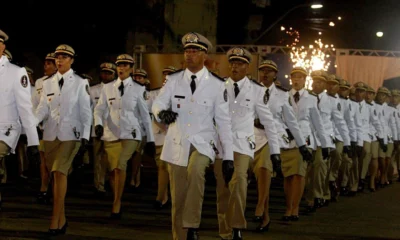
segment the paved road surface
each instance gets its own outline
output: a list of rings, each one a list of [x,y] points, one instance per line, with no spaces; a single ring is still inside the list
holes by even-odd
[[[256,189],[253,181],[249,187],[248,208],[247,215],[249,219],[248,230],[244,232],[244,239],[265,240],[273,239],[336,240],[363,240],[400,239],[400,184],[396,183],[375,193],[364,193],[352,198],[341,198],[339,202],[322,209],[310,216],[302,215],[299,222],[291,223],[284,223],[279,220],[284,212],[284,197],[281,182],[274,180],[271,192],[271,214],[272,222],[268,233],[260,234],[250,231],[256,227],[255,223],[249,222],[254,212],[256,201]],[[95,198],[91,192],[90,183],[91,178],[90,171],[85,175],[84,183],[79,189],[71,187],[68,193],[66,203],[67,218],[69,222],[69,227],[66,235],[53,239],[97,239],[101,240],[116,239],[154,239],[167,240],[172,239],[170,232],[170,210],[166,209],[159,211],[153,210],[152,203],[156,194],[156,173],[154,168],[144,168],[142,175],[142,187],[140,191],[125,194],[123,206],[124,206],[123,219],[119,221],[112,221],[108,219],[111,207],[112,200],[111,196],[101,199]],[[46,232],[49,224],[51,212],[51,206],[39,205],[34,202],[35,193],[39,185],[38,178],[29,181],[11,184],[7,188],[3,210],[0,214],[0,239],[48,239]],[[200,235],[202,240],[218,240],[218,234],[215,201],[215,182],[211,170],[207,175],[207,185],[203,210],[202,223]]]

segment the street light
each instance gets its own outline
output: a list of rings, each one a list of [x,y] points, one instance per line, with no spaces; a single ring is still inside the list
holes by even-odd
[[[259,37],[253,41],[253,45],[254,44],[258,41],[266,34],[277,24],[283,19],[290,13],[295,10],[299,8],[305,7],[309,7],[313,9],[319,9],[323,7],[323,6],[324,5],[315,3],[311,5],[309,4],[301,4],[294,7],[290,9],[279,18],[265,30],[261,33]]]
[[[323,5],[321,4],[312,4],[311,7],[313,9],[319,9],[323,7]]]
[[[380,31],[376,33],[377,38],[378,37],[382,37],[383,36],[383,32]]]

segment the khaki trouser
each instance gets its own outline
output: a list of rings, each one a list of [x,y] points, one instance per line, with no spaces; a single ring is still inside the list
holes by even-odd
[[[161,202],[163,201],[167,191],[168,191],[169,176],[168,175],[168,166],[167,162],[161,160],[160,158],[163,147],[164,146],[156,146],[156,148],[155,161],[158,168],[158,188],[156,200],[160,201]]]
[[[9,153],[10,152],[10,148],[4,141],[0,141],[0,183],[6,183],[7,179],[7,171],[6,167],[5,158]]]
[[[16,148],[16,152],[18,160],[18,164],[19,174],[23,174],[24,171],[28,170],[29,166],[29,163],[28,158],[26,153],[27,151],[27,138],[25,134],[21,134],[19,138],[18,143]]]
[[[199,228],[201,220],[201,216],[205,185],[205,172],[210,163],[210,159],[206,156],[201,154],[193,148],[191,152],[187,167],[177,165],[169,163],[168,168],[170,180],[171,198],[172,208],[171,212],[172,218],[172,226],[173,240],[186,240],[187,228]]]
[[[356,153],[354,157],[353,155],[353,164],[351,169],[350,172],[349,186],[351,191],[356,192],[358,188],[358,186],[359,180],[361,176],[361,172],[364,164],[362,159],[366,159],[367,162],[369,160],[365,158],[369,156],[371,152],[371,143],[364,141],[363,146],[363,148],[361,156],[359,158]],[[365,174],[368,169],[368,167],[366,167]],[[369,161],[368,164],[369,166]]]
[[[314,153],[314,160],[312,164],[313,166],[311,170],[312,171],[311,175],[313,176],[313,184],[312,186],[314,198],[323,198],[324,196],[324,187],[326,183],[327,174],[328,170],[328,165],[330,160],[324,160],[322,154],[322,148],[318,147],[316,151]]]
[[[226,217],[228,224],[231,228],[242,229],[247,228],[247,223],[245,217],[246,204],[247,194],[247,187],[248,185],[247,176],[249,164],[252,159],[250,156],[234,152],[234,172],[231,180],[229,184],[230,196],[228,206],[228,210],[226,214]]]
[[[228,210],[228,206],[229,202],[230,194],[229,188],[226,186],[222,171],[222,160],[220,159],[216,159],[214,165],[214,173],[216,180],[217,212],[219,228],[219,236],[224,239],[231,239],[232,237],[232,230],[228,225],[227,221],[226,220],[226,214]]]
[[[332,150],[331,167],[328,171],[329,173],[329,181],[336,181],[338,177],[340,166],[342,165],[343,157],[343,142],[339,141],[335,142],[336,148],[333,152]]]
[[[94,184],[95,188],[99,191],[104,191],[105,178],[107,170],[107,160],[106,158],[107,156],[104,151],[103,141],[97,138],[93,138],[93,152],[94,180]]]
[[[357,157],[355,156],[352,157],[354,158],[349,158],[348,155],[343,153],[342,156],[342,163],[340,167],[341,177],[342,175],[341,181],[340,183],[341,187],[347,187],[349,183],[350,177],[350,172],[352,168],[353,164],[353,159]],[[355,155],[354,153],[353,155]]]
[[[371,160],[371,148],[374,143],[364,142],[363,149],[361,157],[362,162],[361,163],[361,167],[359,164],[360,179],[365,179],[367,173],[369,169],[369,165]],[[360,165],[360,162],[359,163]]]

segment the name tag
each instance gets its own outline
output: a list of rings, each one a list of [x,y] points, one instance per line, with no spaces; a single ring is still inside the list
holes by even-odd
[[[109,101],[114,100],[116,99],[114,98],[110,98]]]
[[[54,93],[50,93],[52,94],[47,94],[47,96],[54,96]]]
[[[95,100],[98,100],[99,98],[100,97],[95,97]]]
[[[250,99],[246,99],[246,101],[250,101]]]
[[[185,96],[176,95],[173,97],[181,99],[185,99]]]

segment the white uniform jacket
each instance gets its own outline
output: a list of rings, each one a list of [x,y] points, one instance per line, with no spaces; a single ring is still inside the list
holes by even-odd
[[[11,148],[11,152],[14,153],[15,148],[21,132],[21,122],[27,136],[28,142],[28,146],[32,146],[39,145],[39,141],[36,129],[38,122],[32,110],[31,92],[31,88],[27,73],[25,69],[17,66],[9,62],[8,58],[4,56],[0,56],[0,112],[1,110],[0,119],[0,140],[6,143]]]
[[[331,141],[328,134],[325,130],[323,125],[321,116],[318,107],[318,98],[316,94],[309,92],[304,89],[299,90],[300,100],[296,103],[294,99],[294,94],[295,96],[297,90],[293,89],[289,91],[290,98],[295,115],[298,121],[299,126],[309,148],[316,150],[317,146],[321,146],[324,148],[328,147],[328,143]]]
[[[349,132],[345,121],[341,112],[341,106],[336,97],[328,95],[325,91],[319,94],[320,103],[318,104],[323,122],[324,128],[327,133],[331,137],[331,141],[329,147],[332,148],[336,148],[335,143],[336,138],[335,134],[334,129],[337,128],[339,133],[338,137],[342,137],[336,140],[343,141],[344,146],[350,146],[350,141]]]
[[[187,69],[168,75],[166,83],[153,103],[152,111],[156,120],[160,122],[158,115],[161,110],[166,110],[170,109],[178,114],[176,121],[169,125],[161,157],[162,160],[181,166],[187,166],[189,157],[190,148],[192,144],[200,153],[209,157],[212,162],[215,158],[215,152],[213,148],[212,143],[216,144],[218,138],[216,132],[218,132],[221,142],[223,150],[223,160],[233,160],[233,146],[231,120],[229,113],[228,95],[226,90],[225,81],[209,72],[204,66],[203,69],[195,74],[197,78],[195,92],[192,94],[190,85],[192,73]],[[213,120],[214,118],[217,128],[214,127]]]
[[[153,135],[151,133],[152,129],[150,116],[145,98],[145,87],[133,81],[131,77],[129,77],[123,81],[118,78],[116,81],[106,84],[103,86],[99,101],[94,110],[95,126],[100,125],[104,126],[104,134],[101,140],[108,141],[114,141],[120,139],[135,139],[141,141],[142,139],[142,133],[139,121],[139,117],[145,126],[148,138],[146,142],[154,142]],[[122,97],[119,88],[122,82],[124,84],[124,93]]]
[[[89,140],[92,120],[92,113],[90,105],[90,100],[89,85],[87,80],[82,78],[71,69],[62,75],[58,72],[45,80],[43,86],[40,103],[36,111],[36,115],[39,122],[47,119],[44,123],[44,129],[43,140],[48,141],[53,141],[57,138],[61,141],[70,141],[84,139]],[[59,85],[59,80],[63,78],[64,82],[61,91]]]
[[[387,138],[387,142],[389,143],[393,143],[393,142],[398,140],[397,135],[396,116],[396,112],[395,114],[396,109],[386,103],[381,104],[382,110],[382,122],[385,133],[385,137]]]
[[[276,130],[280,148],[288,149],[293,148],[297,146],[301,146],[306,144],[306,140],[301,131],[300,130],[299,125],[292,106],[292,102],[290,98],[287,90],[278,86],[277,87],[274,83],[268,88],[269,92],[269,99],[268,104],[269,108],[273,115]],[[266,138],[265,132],[261,132],[261,129],[255,128],[256,138],[256,145],[258,141],[264,142]],[[295,139],[289,139],[288,130],[294,138]]]
[[[227,83],[228,82],[227,86],[231,120],[232,122],[232,127],[234,152],[236,152],[247,155],[254,159],[255,142],[254,129],[254,120],[257,115],[261,123],[265,128],[264,132],[269,140],[270,154],[280,154],[280,147],[272,113],[268,106],[268,102],[265,95],[266,88],[262,85],[246,77],[238,82],[240,91],[237,97],[235,99],[234,86],[233,87],[234,81],[228,77]]]
[[[378,118],[378,113],[372,104],[369,104],[364,100],[358,103],[357,112],[355,120],[358,136],[357,145],[363,147],[364,141],[367,142],[375,141],[376,137],[371,132],[370,124],[372,124],[376,130],[376,134],[377,134],[379,138],[383,138],[384,135],[383,130],[381,123]]]

